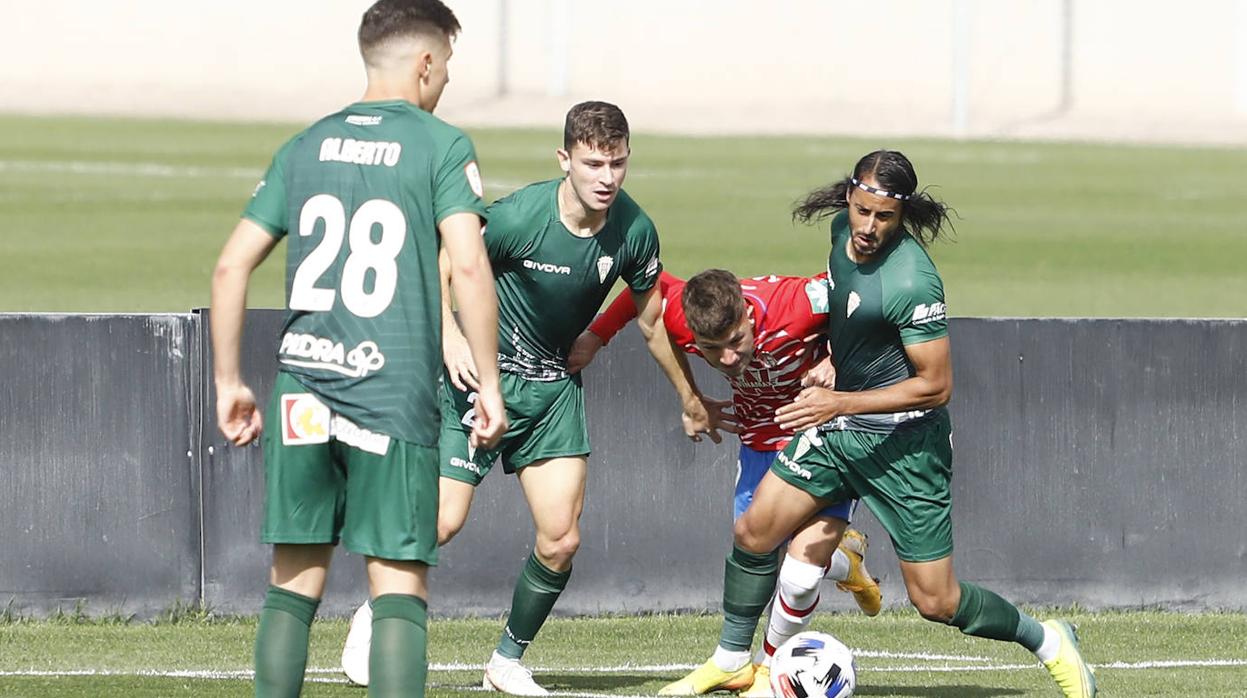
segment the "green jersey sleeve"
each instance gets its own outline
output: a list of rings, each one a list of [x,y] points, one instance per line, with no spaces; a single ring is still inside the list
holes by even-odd
[[[473,145],[467,136],[461,135],[451,142],[436,175],[434,183],[434,201],[435,221],[440,224],[444,219],[456,213],[471,212],[485,219],[486,211],[483,200],[484,191],[483,184]]]
[[[638,294],[646,292],[657,284],[662,268],[658,234],[652,220],[643,215],[634,222],[629,231],[627,244],[631,263],[623,272],[622,277],[633,292]]]
[[[917,269],[901,278],[903,279],[896,287],[889,289],[885,296],[885,313],[889,322],[897,327],[902,344],[907,345],[921,343],[947,336],[946,306],[942,282],[933,267]]]
[[[490,205],[487,210],[487,224],[483,232],[486,249],[491,262],[496,264],[519,259],[523,256],[524,239],[521,234],[525,229],[523,212],[513,195],[499,200]]]
[[[279,238],[285,236],[288,230],[288,213],[285,180],[285,163],[287,155],[295,141],[294,138],[277,151],[267,171],[254,190],[250,201],[243,212],[242,217],[252,221],[272,235]]]

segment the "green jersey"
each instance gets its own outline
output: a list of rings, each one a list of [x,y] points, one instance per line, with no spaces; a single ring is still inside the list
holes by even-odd
[[[290,373],[332,409],[362,429],[422,445],[436,444],[439,420],[437,384],[442,362],[437,223],[460,211],[485,216],[481,180],[472,144],[465,134],[404,100],[357,103],[314,124],[281,147],[243,215],[277,237],[288,235],[286,289],[288,311],[278,353],[281,369]]]
[[[915,376],[915,371],[905,352],[905,345],[925,342],[947,336],[946,307],[941,279],[932,261],[920,243],[906,232],[899,232],[870,262],[858,264],[849,259],[846,251],[851,237],[847,212],[841,212],[832,219],[832,247],[829,257],[829,336],[836,373],[836,389],[840,391],[862,391],[889,386]],[[877,433],[890,433],[900,425],[926,421],[934,417],[941,409],[837,417],[822,429],[845,429]]]
[[[561,179],[531,184],[492,204],[484,238],[494,270],[499,306],[499,369],[533,380],[546,381],[565,378],[567,353],[577,336],[589,325],[617,279],[622,278],[635,293],[646,292],[656,284],[661,269],[658,236],[652,221],[628,194],[622,190],[609,209],[604,227],[590,238],[573,235],[560,220],[557,198]]]

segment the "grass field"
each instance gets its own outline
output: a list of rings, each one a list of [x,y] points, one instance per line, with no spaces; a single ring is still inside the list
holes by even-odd
[[[743,274],[816,272],[825,264],[826,232],[790,224],[789,207],[804,191],[844,175],[859,155],[883,145],[911,155],[925,184],[958,210],[956,240],[933,247],[954,315],[1247,317],[1247,241],[1240,218],[1247,177],[1247,150],[1058,144],[782,138],[677,138],[637,134],[627,188],[660,225],[666,267],[683,276],[714,265]],[[208,276],[216,256],[272,152],[297,126],[0,117],[0,311],[182,312],[208,303]],[[0,696],[248,696],[254,620],[197,618],[161,623],[63,618],[38,622],[0,615]],[[914,612],[889,611],[878,619],[820,614],[813,623],[858,649],[861,697],[977,698],[1055,695],[1046,675],[1018,648],[974,639],[922,621]],[[1103,695],[1247,697],[1247,614],[1191,615],[1141,611],[1065,615],[1080,624],[1088,657],[1098,668]],[[712,616],[662,616],[552,621],[529,655],[539,680],[561,695],[594,698],[651,694],[712,651],[718,620]],[[500,629],[497,620],[441,620],[431,625],[432,696],[461,696],[478,692],[480,668]],[[473,131],[491,198],[558,173],[553,158],[557,131]],[[307,696],[363,696],[335,671],[346,622],[328,619],[315,625]],[[254,278],[252,306],[282,306],[282,263],[269,261]]]
[[[922,180],[958,211],[956,241],[933,247],[954,315],[1247,317],[1247,240],[1240,218],[1243,191],[1247,191],[1247,150],[1023,143],[785,138],[683,138],[637,134],[633,140],[634,157],[626,187],[658,222],[667,268],[681,275],[718,265],[741,274],[817,272],[825,262],[826,232],[790,224],[790,204],[809,189],[844,175],[860,155],[881,145],[901,149],[912,157]],[[7,272],[0,277],[0,311],[183,311],[207,304],[208,275],[216,255],[273,152],[298,126],[54,118],[0,117],[0,252]],[[561,136],[554,131],[473,131],[491,198],[558,173],[552,151]],[[258,272],[250,302],[265,307],[282,305],[282,264],[269,262]]]
[[[254,621],[240,620],[145,624],[117,622],[80,623],[63,621],[0,623],[0,695],[32,698],[67,695],[114,696],[250,696],[250,674]],[[859,678],[858,696],[883,697],[967,698],[1050,696],[1057,694],[1045,672],[1022,650],[1013,646],[965,637],[951,629],[930,624],[911,612],[890,611],[873,620],[854,615],[818,615],[812,627],[835,634],[856,650]],[[1241,641],[1247,636],[1247,616],[1224,614],[1187,615],[1144,611],[1127,613],[1064,613],[1079,625],[1087,658],[1095,665],[1102,695],[1124,697],[1162,696],[1241,697],[1247,694],[1247,658]],[[662,615],[638,618],[552,619],[526,657],[536,669],[535,678],[559,695],[593,698],[650,694],[708,656],[718,632],[716,617]],[[436,620],[430,625],[431,696],[478,695],[481,668],[500,631],[498,620]],[[336,668],[347,623],[332,619],[314,624],[306,696],[363,696],[364,690],[348,685]]]

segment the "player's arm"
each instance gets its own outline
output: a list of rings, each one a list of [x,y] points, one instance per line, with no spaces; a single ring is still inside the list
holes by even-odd
[[[819,387],[810,387],[803,389],[794,402],[777,410],[777,420],[782,429],[796,432],[825,423],[837,417],[845,415],[896,412],[931,409],[946,405],[951,398],[952,386],[952,372],[950,342],[947,335],[934,340],[906,345],[905,352],[915,371],[915,376],[886,387],[857,392],[842,392]]]
[[[695,441],[700,441],[700,434],[707,433],[716,444],[722,441],[703,401],[703,397],[697,387],[685,355],[672,343],[667,334],[663,317],[662,295],[656,283],[652,288],[642,293],[632,293],[637,312],[637,323],[649,350],[674,387],[682,405],[682,419],[686,434]]]
[[[471,438],[474,446],[492,446],[507,428],[504,405],[501,397],[497,364],[497,330],[498,318],[497,301],[491,265],[481,234],[481,219],[474,213],[454,213],[442,220],[438,227],[447,256],[450,288],[459,304],[463,335],[469,347],[478,387],[478,396],[475,404],[477,419]],[[443,310],[448,306],[447,294],[443,293]]]
[[[443,351],[444,363],[451,383],[458,389],[465,392],[478,390],[480,387],[471,348],[456,322],[451,302],[451,261],[444,245],[439,252],[439,272],[441,284]]]
[[[224,436],[237,446],[245,445],[257,438],[262,430],[262,417],[252,392],[242,379],[240,367],[240,346],[246,308],[246,299],[250,276],[276,245],[279,240],[253,221],[245,218],[238,223],[219,256],[213,274],[211,285],[210,318],[218,424]]]
[[[608,305],[607,309],[597,316],[587,329],[578,336],[568,354],[567,368],[569,373],[576,373],[591,363],[597,352],[631,321],[637,317],[637,305],[630,290],[626,288]],[[677,277],[663,270],[659,276],[660,293],[665,297],[670,284],[681,281]]]

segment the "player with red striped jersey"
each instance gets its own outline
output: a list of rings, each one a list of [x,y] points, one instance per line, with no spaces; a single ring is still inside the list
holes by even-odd
[[[824,337],[827,320],[827,273],[812,277],[770,276],[741,279],[724,270],[707,270],[685,281],[663,271],[659,281],[664,301],[664,323],[671,342],[688,353],[699,355],[724,375],[733,390],[730,403],[707,400],[707,409],[719,417],[720,429],[737,433],[741,441],[738,476],[734,496],[734,518],[744,513],[760,480],[792,436],[777,424],[775,413],[779,407],[791,403],[805,386],[833,382]],[[819,583],[825,576],[852,593],[865,614],[876,615],[881,608],[880,588],[864,567],[865,537],[856,531],[847,531],[839,548],[827,545],[827,529],[845,526],[857,502],[845,501],[821,511],[806,528],[793,537],[779,574],[777,603],[773,606],[763,647],[745,668],[734,672],[716,671],[709,664],[663,690],[679,694],[704,693],[715,690],[743,690],[745,696],[769,696],[769,661],[776,647],[807,626],[818,601]],[[635,304],[623,293],[579,338],[569,354],[569,370],[579,370],[635,316]],[[721,437],[712,429],[707,435],[717,443]]]

